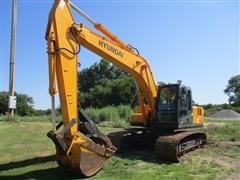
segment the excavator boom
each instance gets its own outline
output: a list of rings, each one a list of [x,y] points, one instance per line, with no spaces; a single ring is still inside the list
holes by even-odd
[[[157,91],[152,73],[148,63],[144,58],[132,51],[122,48],[119,44],[112,40],[94,32],[89,29],[82,24],[73,24],[72,28],[75,34],[79,44],[90,50],[96,54],[106,59],[127,72],[134,78],[138,86],[139,90],[139,94],[138,98],[139,102],[139,106],[138,117],[144,125],[147,121],[150,115],[155,116],[155,99],[157,95]],[[143,98],[146,98],[146,102],[143,102]],[[133,114],[131,118],[135,118],[135,114]]]

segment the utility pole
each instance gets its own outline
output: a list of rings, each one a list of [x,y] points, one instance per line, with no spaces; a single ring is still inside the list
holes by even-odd
[[[8,105],[9,109],[9,113],[11,116],[12,119],[14,115],[14,110],[16,107],[16,97],[14,95],[14,62],[15,48],[16,30],[16,0],[12,0],[12,14],[11,31],[11,37],[10,54],[10,62],[9,79],[9,103]]]

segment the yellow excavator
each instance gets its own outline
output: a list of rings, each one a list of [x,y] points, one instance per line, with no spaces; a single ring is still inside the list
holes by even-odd
[[[201,107],[193,106],[191,89],[183,85],[179,82],[175,84],[162,84],[156,85],[148,62],[140,55],[137,49],[130,45],[124,43],[102,25],[97,23],[88,16],[71,2],[68,0],[55,0],[50,13],[46,33],[46,37],[48,50],[49,72],[49,92],[51,97],[52,107],[52,130],[47,134],[52,140],[56,147],[56,158],[59,166],[73,170],[87,177],[92,176],[100,170],[106,160],[113,155],[125,140],[130,144],[138,141],[134,138],[139,136],[141,140],[144,137],[150,137],[148,141],[154,141],[155,154],[161,159],[167,161],[178,161],[181,156],[190,151],[202,146],[206,143],[206,134],[202,132],[183,130],[187,128],[203,127],[204,118],[204,112]],[[100,132],[97,127],[78,102],[78,78],[77,74],[78,64],[78,60],[77,56],[82,46],[86,48],[124,70],[132,76],[136,82],[138,103],[136,111],[129,117],[129,121],[132,126],[138,126],[143,127],[141,133],[133,130],[122,134],[116,138],[114,133],[107,136]],[[56,125],[55,116],[55,95],[57,91],[56,83],[58,87],[63,121]],[[94,26],[95,31],[91,30],[82,23],[77,24],[74,20],[71,10],[74,10]],[[141,148],[144,148],[147,144],[143,144]]]

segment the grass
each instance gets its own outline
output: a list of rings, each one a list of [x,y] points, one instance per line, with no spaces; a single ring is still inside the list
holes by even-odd
[[[207,123],[206,124],[207,128],[206,128],[208,135],[209,133],[208,138],[221,141],[240,141],[240,121],[234,120],[215,119],[207,119]]]
[[[51,122],[51,116],[46,115],[44,116],[21,116],[15,115],[13,119],[10,117],[6,115],[4,116],[5,115],[1,115],[0,118],[0,122]],[[56,119],[57,122],[60,122],[61,121],[61,117],[59,116],[57,116]]]
[[[116,154],[108,160],[99,173],[88,179],[240,179],[240,170],[240,121],[214,121],[208,118],[207,125],[204,129],[208,134],[210,141],[206,148],[199,149],[190,153],[183,157],[180,163],[169,164],[158,160],[152,150],[129,150],[128,152]],[[47,122],[0,122],[0,136],[1,140],[0,149],[0,179],[78,179],[79,177],[69,172],[61,170],[55,161],[55,149],[51,140],[46,137],[46,133],[51,129],[51,124]],[[100,127],[101,131],[105,133],[122,130],[122,128]]]

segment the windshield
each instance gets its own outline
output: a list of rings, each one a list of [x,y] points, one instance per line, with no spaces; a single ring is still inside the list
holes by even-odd
[[[177,96],[177,87],[162,87],[160,90],[159,94],[159,98],[158,109],[161,110],[176,110]]]

